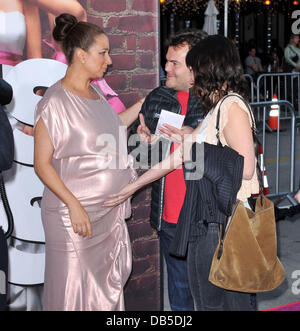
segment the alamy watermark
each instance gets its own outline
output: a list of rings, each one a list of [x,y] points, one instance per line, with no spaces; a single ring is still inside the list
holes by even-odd
[[[292,279],[294,279],[293,283],[292,281],[292,286],[291,290],[294,295],[299,295],[300,293],[300,270],[294,270],[291,276]]]
[[[186,146],[178,146],[181,152],[176,154],[176,157],[172,158],[170,155],[170,142],[166,139],[160,139],[152,145],[149,145],[143,142],[138,134],[131,135],[128,140],[128,147],[131,151],[128,158],[126,128],[124,127],[119,127],[119,137],[112,134],[100,134],[97,138],[96,142],[97,156],[97,167],[102,170],[111,169],[127,169],[130,162],[129,159],[133,160],[133,168],[147,170],[151,168],[158,169],[174,169],[173,164],[174,158],[176,158],[176,165],[180,165],[182,162],[182,155],[179,156],[180,153],[190,153],[191,143],[190,146],[185,149]],[[204,144],[196,144],[193,149],[193,159],[185,163],[185,180],[198,180],[202,178],[204,170]],[[185,139],[187,141],[191,138],[190,135],[186,135]],[[185,155],[185,160],[189,159],[189,155]]]
[[[292,33],[296,35],[300,34],[300,10],[296,10],[292,12],[292,19],[296,19],[293,23],[291,27]]]

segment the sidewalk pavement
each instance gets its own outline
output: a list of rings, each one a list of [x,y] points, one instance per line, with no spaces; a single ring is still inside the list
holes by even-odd
[[[300,213],[292,218],[287,218],[284,220],[277,222],[278,256],[284,266],[286,274],[286,279],[278,288],[271,292],[257,294],[258,305],[258,309],[262,310],[292,303],[300,300]]]

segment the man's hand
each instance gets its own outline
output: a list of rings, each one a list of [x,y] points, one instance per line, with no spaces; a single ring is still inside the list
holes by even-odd
[[[197,135],[199,130],[199,126],[195,130],[192,128],[188,127],[184,127],[180,129],[177,128],[167,124],[164,124],[164,126],[159,128],[160,132],[170,139],[175,143],[179,145],[180,150],[181,154],[182,162],[190,161],[190,151],[193,144],[196,140]]]
[[[140,123],[142,123],[138,126],[137,131],[142,142],[143,142],[147,144],[152,144],[156,142],[159,138],[159,136],[151,134],[151,133],[148,127],[146,126],[143,114],[140,113],[139,115]]]

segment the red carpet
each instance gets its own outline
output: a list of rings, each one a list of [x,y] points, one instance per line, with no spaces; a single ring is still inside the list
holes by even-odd
[[[281,306],[268,309],[264,310],[265,311],[300,311],[300,301],[298,301],[296,302]]]

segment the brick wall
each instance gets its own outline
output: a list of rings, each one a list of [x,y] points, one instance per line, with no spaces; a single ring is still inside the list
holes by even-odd
[[[109,84],[117,93],[126,106],[130,106],[157,86],[159,82],[158,67],[159,61],[158,42],[159,0],[81,0],[88,12],[88,20],[104,28],[109,37],[113,64],[105,78]],[[160,281],[160,264],[159,243],[156,232],[149,224],[150,202],[151,188],[147,188],[136,194],[132,202],[132,218],[127,222],[132,244],[133,264],[133,270],[130,278],[125,288],[125,302],[127,310],[160,310],[162,305]]]
[[[132,245],[133,265],[132,273],[128,282],[125,288],[125,301],[126,309],[138,311],[145,310],[161,310],[163,305],[163,299],[161,295],[160,261],[159,242],[156,231],[152,229],[149,223],[150,207],[150,202],[151,188],[145,188],[132,199],[132,218],[127,222]]]
[[[111,87],[118,93],[120,98],[126,106],[130,106],[140,98],[144,96],[150,91],[157,86],[159,82],[158,71],[159,56],[158,51],[158,42],[159,0],[91,0],[87,2],[88,8],[88,20],[103,27],[110,39],[111,55],[113,64],[105,78]]]

